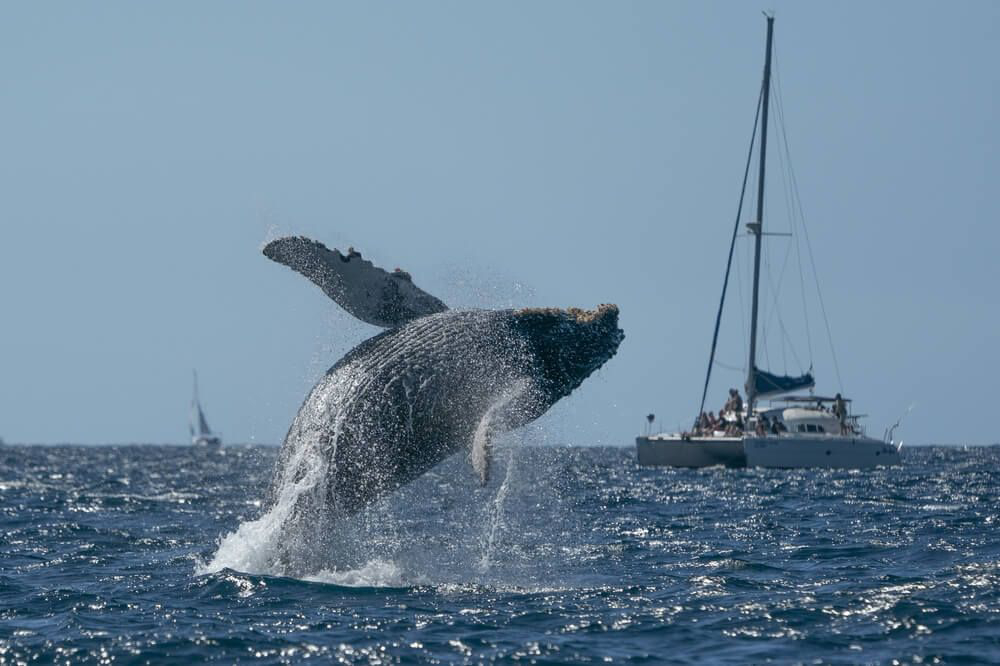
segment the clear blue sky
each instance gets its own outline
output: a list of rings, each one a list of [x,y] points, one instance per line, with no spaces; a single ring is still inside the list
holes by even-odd
[[[690,422],[697,405],[762,65],[765,8],[777,11],[776,44],[788,135],[846,391],[877,434],[916,401],[901,434],[909,442],[993,443],[1000,436],[983,426],[998,402],[998,183],[1000,179],[1000,3],[753,3],[575,2],[4,3],[0,16],[0,436],[22,442],[184,442],[192,367],[198,367],[209,420],[230,441],[279,442],[307,390],[326,368],[375,330],[351,320],[310,283],[259,254],[263,241],[278,234],[305,234],[337,246],[354,245],[384,266],[406,268],[420,285],[455,306],[504,305],[585,306],[618,302],[627,337],[617,357],[544,420],[541,436],[555,442],[630,444],[651,410],[668,426]],[[839,390],[816,307],[811,309],[813,361],[821,392]],[[720,359],[744,364],[739,314],[733,311]],[[709,407],[717,407],[729,385],[742,386],[740,374],[718,367]]]

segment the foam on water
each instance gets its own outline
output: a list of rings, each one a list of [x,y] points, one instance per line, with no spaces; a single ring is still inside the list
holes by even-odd
[[[376,558],[358,568],[340,571],[334,570],[323,570],[313,575],[305,576],[302,580],[352,587],[399,588],[422,584],[426,582],[419,579],[412,579],[404,574],[403,570],[394,562]]]

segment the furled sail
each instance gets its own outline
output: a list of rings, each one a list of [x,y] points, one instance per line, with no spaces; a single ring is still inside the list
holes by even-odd
[[[815,384],[814,378],[811,372],[797,377],[776,375],[755,367],[754,374],[754,396],[759,397],[765,397],[785,393],[793,392],[798,390],[812,388]]]

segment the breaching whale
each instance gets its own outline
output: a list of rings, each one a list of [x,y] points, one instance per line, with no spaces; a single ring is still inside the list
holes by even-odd
[[[407,272],[381,270],[351,248],[346,254],[304,237],[285,237],[270,242],[262,249],[265,256],[304,275],[354,317],[387,330],[361,343],[335,364],[311,390],[292,423],[280,451],[270,494],[270,504],[278,502],[283,488],[296,487],[295,503],[311,496],[310,505],[332,508],[336,515],[349,515],[423,474],[450,455],[466,449],[482,482],[488,481],[491,438],[536,419],[614,355],[625,334],[618,327],[618,307],[604,304],[594,310],[556,309],[454,310],[416,286]]]

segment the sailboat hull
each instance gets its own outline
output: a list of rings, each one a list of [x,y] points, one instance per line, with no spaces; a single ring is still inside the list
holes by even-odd
[[[745,438],[743,443],[748,466],[776,468],[794,468],[798,467],[862,469],[901,464],[900,449],[895,445],[871,438],[822,435],[796,435],[775,437]]]
[[[652,466],[695,467],[727,466],[732,467],[798,468],[826,468],[863,469],[901,464],[899,446],[866,437],[847,437],[824,435],[811,436],[791,435],[760,437],[688,437],[673,435],[639,436],[636,441],[639,465]]]
[[[747,466],[742,439],[735,437],[687,437],[663,435],[639,436],[636,441],[639,465],[686,467],[704,467],[717,466],[740,467]]]

